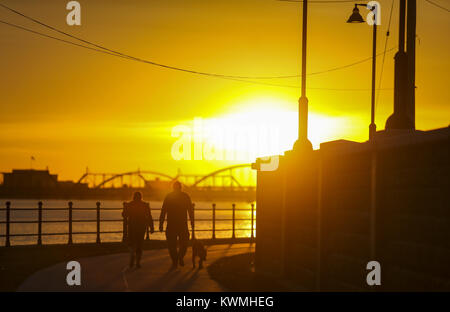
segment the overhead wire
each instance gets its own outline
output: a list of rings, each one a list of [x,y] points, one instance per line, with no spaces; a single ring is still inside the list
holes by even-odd
[[[87,44],[91,46],[81,44],[42,33],[22,26],[1,20],[0,22],[6,25],[32,33],[41,36],[45,37],[65,43],[94,51],[114,56],[158,66],[169,69],[181,71],[189,73],[243,82],[248,83],[289,88],[299,88],[299,86],[281,84],[257,81],[252,81],[252,79],[268,79],[291,78],[296,78],[301,75],[269,76],[246,76],[230,75],[211,73],[177,67],[158,63],[129,55],[106,47],[78,37],[58,29],[54,27],[0,3],[0,6],[12,12],[47,28],[76,40]],[[363,63],[372,59],[372,56],[352,63],[320,71],[308,73],[311,76],[326,73],[343,69]],[[327,88],[310,88],[308,89],[325,90],[339,90],[348,91],[367,90],[365,89],[349,89]],[[385,55],[386,52],[394,50],[396,48],[392,48],[376,55]]]
[[[430,0],[424,0],[427,2],[438,8],[439,8],[447,12],[450,12],[450,9],[447,8],[441,5]]]

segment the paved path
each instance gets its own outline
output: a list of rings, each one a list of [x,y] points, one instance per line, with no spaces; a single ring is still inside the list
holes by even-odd
[[[191,253],[190,247],[184,261],[187,265],[169,273],[170,261],[167,249],[144,251],[141,263],[143,268],[137,270],[127,271],[128,254],[124,253],[94,257],[82,258],[78,260],[81,266],[81,286],[67,286],[66,281],[66,276],[69,271],[66,268],[66,263],[60,263],[37,272],[32,275],[19,287],[18,291],[225,291],[220,285],[211,279],[205,268],[200,270],[192,268]],[[253,251],[253,246],[249,244],[222,245],[208,246],[208,258],[205,267],[222,257]]]

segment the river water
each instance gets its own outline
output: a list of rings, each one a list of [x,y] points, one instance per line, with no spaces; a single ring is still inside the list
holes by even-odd
[[[44,208],[50,209],[43,211],[42,216],[43,221],[64,221],[62,222],[42,223],[42,233],[67,233],[69,228],[68,223],[68,210],[51,210],[57,208],[68,208],[68,200],[42,200]],[[212,238],[212,202],[195,202],[195,222],[196,238]],[[0,208],[5,208],[7,200],[11,202],[11,208],[18,209],[10,212],[10,221],[38,221],[38,211],[21,210],[25,208],[38,208],[38,200],[8,199],[0,199]],[[216,238],[230,238],[232,234],[232,220],[221,221],[217,219],[232,219],[232,202],[216,202],[216,234]],[[251,237],[251,204],[244,202],[236,202],[235,220],[236,237]],[[38,230],[38,223],[11,223],[10,228],[10,234],[36,234]],[[72,228],[73,232],[96,232],[96,222],[85,222],[73,222]],[[73,210],[73,220],[96,220],[96,210]],[[68,235],[42,235],[42,244],[63,244],[68,242]],[[31,245],[37,243],[37,236],[27,236],[15,237],[10,238],[11,245]],[[162,202],[149,201],[156,231],[159,226],[159,218]],[[121,210],[102,210],[100,216],[100,220],[109,220],[113,219],[122,220]],[[122,231],[123,225],[122,221],[114,222],[101,222],[100,231]],[[96,234],[73,234],[73,243],[96,242]],[[96,208],[96,200],[72,200],[74,208]],[[104,200],[100,202],[102,208],[123,208],[123,201],[117,200]],[[107,234],[101,234],[101,242],[122,241],[122,233]],[[149,239],[165,239],[165,234],[157,232],[151,235]],[[4,235],[6,231],[5,223],[0,223],[0,235]],[[6,213],[3,209],[0,213],[0,222],[6,221]],[[0,237],[0,246],[5,245],[5,237]],[[203,222],[199,219],[210,219]],[[256,211],[254,215],[256,221]]]

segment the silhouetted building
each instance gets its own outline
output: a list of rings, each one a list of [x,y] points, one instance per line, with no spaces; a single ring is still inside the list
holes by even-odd
[[[48,170],[35,170],[31,169],[25,170],[14,169],[11,173],[3,173],[3,186],[7,188],[52,188],[56,187],[58,183],[56,174],[50,174]]]
[[[58,181],[58,175],[52,174],[47,170],[19,169],[15,169],[8,173],[3,173],[3,183],[0,187],[0,196],[4,197],[29,198],[42,198],[47,197],[54,198],[78,196],[85,194],[88,190],[88,185],[84,183],[76,183],[72,181]]]

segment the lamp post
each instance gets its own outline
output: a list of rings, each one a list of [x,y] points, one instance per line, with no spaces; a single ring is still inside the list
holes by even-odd
[[[375,90],[376,68],[376,48],[377,26],[377,17],[378,11],[376,10],[376,6],[372,6],[370,9],[373,13],[373,20],[374,18],[373,27],[373,42],[372,65],[372,75],[371,112],[371,122],[369,126],[369,140],[373,139],[376,132],[375,115]],[[362,6],[367,7],[367,4],[355,4],[355,7],[353,8],[353,12],[347,21],[347,23],[363,23],[365,22],[363,18],[359,12],[358,6]]]
[[[299,99],[298,134],[298,138],[294,145],[294,150],[312,150],[312,145],[308,138],[308,100],[306,94],[306,64],[307,22],[307,8],[308,2],[307,0],[303,0],[302,17],[302,60],[301,89],[301,96]]]

